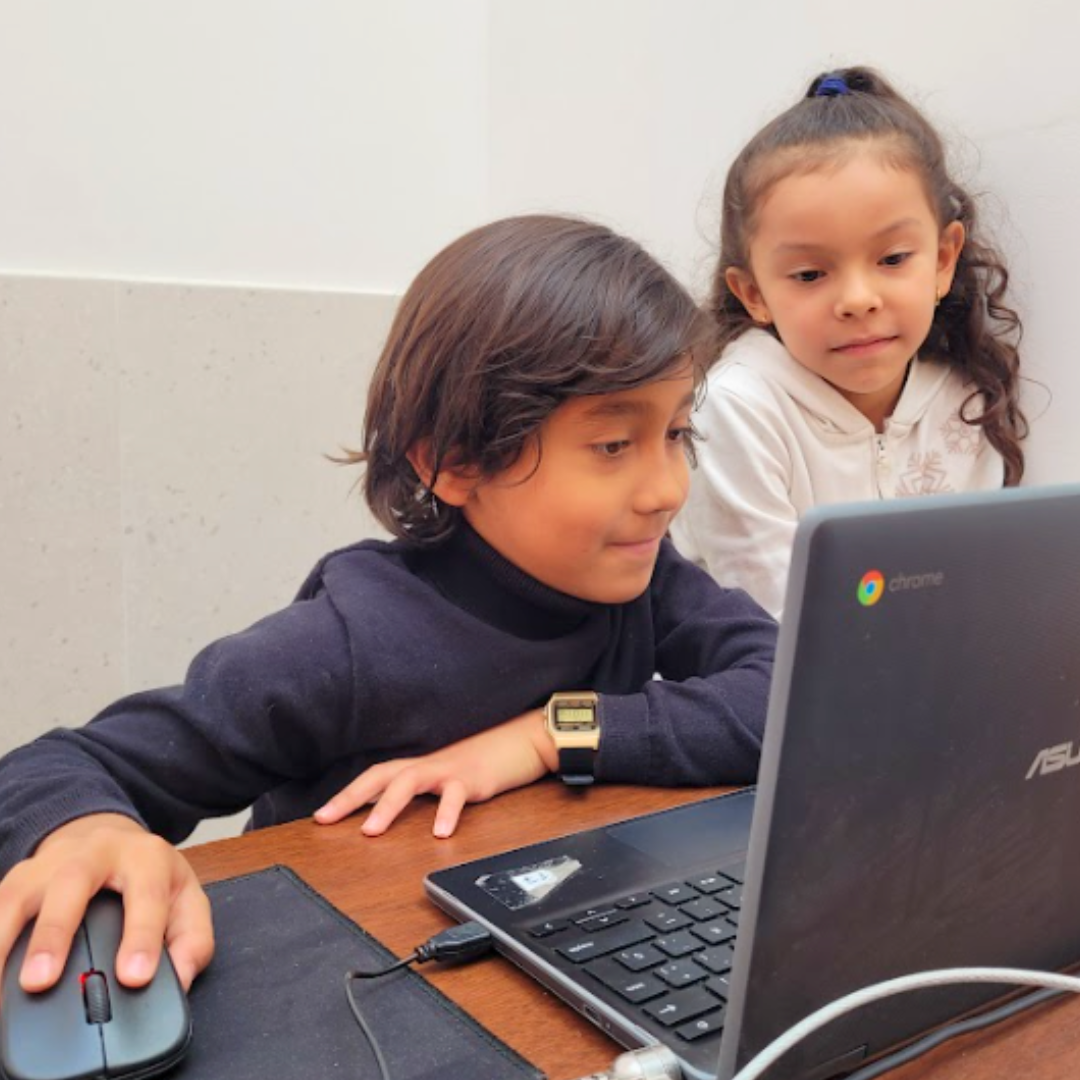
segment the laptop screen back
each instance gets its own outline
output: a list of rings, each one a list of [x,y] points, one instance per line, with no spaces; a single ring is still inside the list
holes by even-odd
[[[1058,488],[834,508],[810,514],[799,529],[782,629],[747,869],[746,895],[720,1070],[723,1077],[808,1013],[857,988],[904,973],[964,964],[1060,968],[1080,960],[1080,767],[1080,658],[1080,488]],[[1005,992],[959,986],[888,1000],[838,1020],[797,1048],[773,1075],[812,1075],[821,1064],[850,1054],[875,1053]]]

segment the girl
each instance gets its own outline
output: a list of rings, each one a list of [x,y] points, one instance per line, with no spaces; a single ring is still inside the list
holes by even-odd
[[[948,174],[942,141],[927,120],[875,71],[852,67],[814,78],[804,99],[772,121],[747,144],[727,174],[722,211],[721,249],[711,300],[723,355],[708,377],[708,394],[697,425],[706,437],[687,506],[671,531],[680,549],[726,585],[740,586],[776,616],[781,612],[791,545],[798,519],[808,507],[822,503],[996,488],[1021,481],[1026,424],[1018,402],[1020,318],[1004,301],[1008,277],[1002,258],[980,233],[972,199]]]

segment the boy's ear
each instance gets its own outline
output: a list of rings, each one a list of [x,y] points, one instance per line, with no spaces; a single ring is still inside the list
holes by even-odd
[[[729,267],[725,272],[725,283],[742,304],[754,322],[762,326],[769,326],[773,321],[769,310],[753,277],[747,270],[737,267]]]
[[[473,490],[479,485],[480,477],[475,468],[467,468],[454,465],[451,457],[443,462],[433,485],[432,478],[435,471],[434,458],[429,440],[422,440],[405,454],[423,484],[429,488],[441,502],[451,506],[460,507],[466,503]]]
[[[961,222],[953,221],[943,229],[940,236],[937,263],[937,295],[939,299],[947,294],[951,288],[957,264],[966,239],[965,228]]]

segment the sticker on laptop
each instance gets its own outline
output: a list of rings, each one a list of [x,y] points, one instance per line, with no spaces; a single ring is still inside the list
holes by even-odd
[[[580,870],[583,865],[577,860],[564,855],[516,869],[483,875],[476,880],[476,885],[512,911],[520,910],[544,900],[557,888]]]

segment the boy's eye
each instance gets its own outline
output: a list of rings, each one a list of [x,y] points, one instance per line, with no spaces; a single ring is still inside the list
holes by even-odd
[[[592,447],[593,451],[602,457],[613,458],[618,456],[624,452],[630,445],[629,440],[620,440],[597,444]]]
[[[699,432],[690,424],[670,429],[668,433],[668,438],[670,442],[688,444],[700,438]]]
[[[802,283],[812,283],[818,280],[823,276],[823,272],[819,270],[806,269],[793,272],[790,276],[793,280]]]
[[[898,252],[887,255],[881,260],[884,265],[889,266],[898,266],[903,264],[910,256],[911,252]]]

